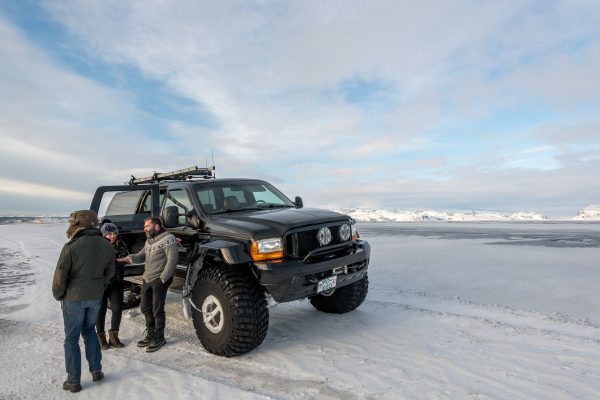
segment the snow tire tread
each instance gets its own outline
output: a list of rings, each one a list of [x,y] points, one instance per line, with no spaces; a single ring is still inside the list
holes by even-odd
[[[359,280],[346,286],[336,289],[332,295],[326,296],[319,294],[310,298],[310,302],[317,310],[329,313],[343,314],[352,311],[361,305],[364,301],[368,292],[368,275],[365,274],[365,276]]]
[[[218,287],[226,299],[222,305],[224,313],[231,328],[227,338],[220,344],[216,344],[212,341],[204,339],[202,331],[205,330],[201,312],[194,310],[194,325],[198,336],[206,350],[214,354],[227,357],[237,356],[248,352],[259,346],[266,336],[269,322],[269,315],[266,298],[262,289],[256,282],[249,270],[240,267],[225,265],[207,267],[200,272],[192,297],[197,307],[201,306],[202,302],[200,298],[201,294],[196,291],[203,281],[210,282]]]

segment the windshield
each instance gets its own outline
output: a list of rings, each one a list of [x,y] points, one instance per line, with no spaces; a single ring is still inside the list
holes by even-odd
[[[202,207],[205,213],[210,215],[242,211],[262,210],[266,209],[282,207],[294,207],[295,205],[284,195],[268,183],[260,181],[237,181],[233,182],[209,182],[195,185],[195,192]]]

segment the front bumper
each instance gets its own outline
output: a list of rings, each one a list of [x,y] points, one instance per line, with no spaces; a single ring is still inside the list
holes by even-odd
[[[318,281],[332,276],[337,275],[336,289],[361,280],[367,273],[370,254],[370,244],[366,241],[358,240],[354,250],[349,254],[339,257],[327,259],[319,262],[307,263],[300,261],[291,261],[255,263],[259,273],[259,282],[276,302],[287,302],[304,298],[317,294]]]

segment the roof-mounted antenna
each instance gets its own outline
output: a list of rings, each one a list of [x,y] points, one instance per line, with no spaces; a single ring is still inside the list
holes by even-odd
[[[216,170],[214,156],[214,149],[211,149],[212,160],[213,170],[213,178],[216,179]]]

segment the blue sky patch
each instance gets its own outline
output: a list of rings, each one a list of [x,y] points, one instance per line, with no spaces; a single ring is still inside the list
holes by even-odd
[[[146,78],[136,68],[119,64],[109,64],[98,58],[91,59],[89,54],[85,52],[64,27],[54,22],[47,10],[35,2],[26,0],[22,1],[9,0],[0,4],[0,11],[21,29],[27,38],[45,50],[49,56],[59,64],[86,78],[100,83],[106,86],[133,94],[135,106],[152,119],[143,127],[158,136],[164,132],[171,121],[211,129],[219,128],[219,122],[200,104],[190,99],[180,96],[160,81]]]
[[[360,78],[345,79],[341,82],[338,88],[346,102],[352,104],[360,104],[385,103],[393,101],[396,91],[395,87],[391,84],[376,79],[368,80]]]

